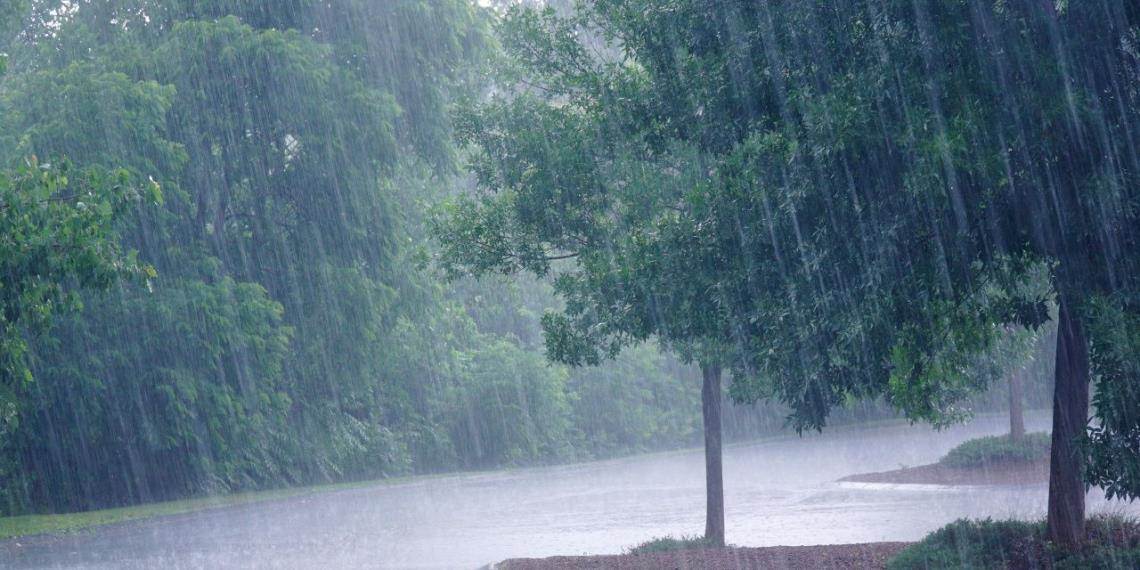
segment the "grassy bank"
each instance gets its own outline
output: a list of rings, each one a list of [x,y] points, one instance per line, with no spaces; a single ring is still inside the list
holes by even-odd
[[[666,552],[684,550],[712,548],[718,547],[716,545],[707,540],[702,536],[686,536],[678,538],[667,536],[654,538],[639,545],[630,548],[626,550],[626,554],[645,554],[657,552]]]
[[[204,497],[74,513],[25,515],[6,517],[0,517],[0,540],[41,534],[73,532],[99,526],[155,517],[175,515],[214,509],[348,489],[382,485],[389,485],[409,481],[412,477],[397,477],[389,479],[331,484]]]
[[[298,488],[181,500],[75,513],[35,515],[25,515],[0,518],[0,539],[4,539],[48,533],[72,532],[92,527],[153,517],[179,514],[290,497],[319,491],[317,488]]]
[[[1007,435],[977,438],[964,442],[950,451],[938,463],[953,468],[975,468],[1013,463],[1027,463],[1047,459],[1050,451],[1050,433],[1030,433],[1019,439],[1014,439]]]

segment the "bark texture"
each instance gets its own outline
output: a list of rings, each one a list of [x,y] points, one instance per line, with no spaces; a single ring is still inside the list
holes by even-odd
[[[1068,302],[1062,298],[1059,310],[1054,399],[1053,404],[1053,427],[1051,445],[1048,509],[1048,532],[1050,540],[1066,549],[1077,549],[1084,540],[1085,502],[1085,488],[1082,478],[1082,458],[1077,447],[1078,439],[1085,434],[1088,420],[1090,366],[1088,344],[1082,324]]]
[[[721,546],[725,545],[725,528],[723,482],[722,455],[721,380],[722,372],[719,365],[702,365],[703,384],[702,389],[702,409],[705,444],[707,505],[705,539],[714,545]]]
[[[1023,405],[1023,376],[1025,373],[1025,369],[1018,369],[1012,373],[1009,379],[1009,399],[1010,421],[1010,436],[1012,440],[1018,441],[1024,438],[1025,434],[1024,412]]]

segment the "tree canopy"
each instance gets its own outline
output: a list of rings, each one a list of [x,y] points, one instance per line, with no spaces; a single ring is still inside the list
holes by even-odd
[[[1137,282],[1137,93],[1135,42],[1140,15],[1131,3],[1107,0],[1077,4],[1022,1],[796,3],[602,0],[580,4],[571,16],[523,6],[507,10],[501,35],[514,56],[498,95],[461,118],[461,140],[477,146],[474,167],[482,193],[456,204],[442,232],[447,260],[467,271],[553,271],[567,308],[545,320],[552,354],[585,362],[655,334],[670,344],[715,339],[734,366],[733,395],[744,401],[774,396],[792,407],[791,422],[799,428],[821,428],[830,410],[848,399],[884,395],[913,418],[941,421],[957,417],[957,401],[981,384],[971,364],[1002,337],[1007,325],[1042,326],[1054,298],[1061,306],[1054,449],[1054,494],[1049,521],[1056,538],[1069,543],[1084,505],[1075,440],[1085,434],[1089,370],[1084,329],[1096,330],[1097,304],[1127,315]],[[1104,427],[1090,441],[1094,466],[1089,481],[1100,484],[1109,470],[1123,475],[1124,449],[1106,450],[1134,439],[1120,401],[1133,398],[1119,359],[1094,339],[1091,366],[1110,393],[1096,409]],[[595,50],[588,37],[602,37],[609,49]],[[550,262],[573,255],[569,270]],[[1064,517],[1051,511],[1068,503]]]

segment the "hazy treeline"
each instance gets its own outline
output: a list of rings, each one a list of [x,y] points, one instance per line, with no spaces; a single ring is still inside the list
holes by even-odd
[[[419,472],[592,457],[695,441],[697,391],[677,364],[645,348],[604,369],[571,371],[545,362],[537,319],[552,298],[542,284],[464,283],[450,288],[423,269],[423,218],[430,204],[456,182],[460,163],[449,137],[447,102],[467,91],[489,45],[485,16],[465,0],[317,1],[33,0],[14,7],[2,50],[10,55],[0,87],[0,146],[5,164],[67,160],[78,166],[126,167],[137,180],[152,179],[162,187],[162,205],[142,204],[119,225],[121,241],[157,270],[156,278],[83,295],[83,308],[30,340],[32,380],[5,378],[0,423],[0,513],[91,508],[214,492]]]

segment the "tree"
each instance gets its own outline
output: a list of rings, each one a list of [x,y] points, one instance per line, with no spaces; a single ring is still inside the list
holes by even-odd
[[[1121,3],[1095,3],[1060,11],[1030,2],[996,7],[967,3],[906,6],[897,20],[913,27],[916,43],[900,52],[909,58],[891,57],[892,64],[915,62],[907,76],[926,77],[908,96],[904,85],[899,94],[907,114],[896,119],[895,144],[873,153],[865,143],[854,148],[879,163],[899,166],[896,183],[913,188],[928,204],[914,203],[912,211],[925,212],[925,221],[867,200],[869,213],[911,225],[899,234],[913,240],[929,235],[938,247],[903,259],[932,261],[929,273],[942,281],[940,297],[960,307],[979,298],[977,267],[988,272],[999,268],[1013,255],[1055,262],[1051,282],[1060,304],[1048,526],[1051,539],[1068,548],[1083,541],[1084,493],[1080,441],[1086,432],[1090,370],[1086,316],[1090,298],[1133,294],[1137,259],[1120,245],[1135,242],[1137,225],[1131,208],[1119,206],[1135,201],[1135,169],[1112,167],[1115,155],[1134,163],[1135,153],[1127,150],[1128,132],[1136,124],[1135,105],[1118,106],[1108,86],[1130,83],[1128,55],[1118,46],[1137,16]],[[1010,322],[1036,326],[1045,314],[1039,301],[975,313],[977,328]],[[843,156],[828,167],[813,166],[812,170],[837,173],[870,165],[866,160]],[[912,382],[926,375],[924,357],[907,359]],[[924,117],[926,137],[915,129],[915,117]],[[1088,72],[1077,79],[1066,70],[1075,65]],[[1087,132],[1101,132],[1091,153]],[[987,47],[980,53],[972,43],[980,37]],[[953,28],[951,22],[971,22],[966,30]],[[1063,109],[1049,104],[1070,97]],[[797,137],[799,145],[808,145],[812,137]],[[872,106],[848,99],[855,109]],[[937,280],[921,289],[938,291]],[[907,159],[899,164],[888,158],[892,154]],[[944,67],[936,62],[950,59],[957,63]],[[1045,40],[1043,44],[1024,40],[1030,36]],[[904,314],[898,323],[915,322]]]
[[[990,352],[1001,375],[1005,377],[1008,383],[1009,412],[1010,420],[1010,438],[1014,440],[1022,439],[1026,432],[1024,414],[1026,383],[1035,381],[1037,376],[1043,376],[1038,369],[1042,356],[1050,354],[1057,341],[1051,335],[1056,331],[1053,326],[1045,325],[1036,331],[1008,327],[1006,333]],[[1050,312],[1054,314],[1055,309],[1051,307]]]
[[[16,383],[31,381],[31,375],[24,357],[28,349],[26,333],[41,330],[49,324],[58,307],[76,306],[76,287],[105,287],[120,277],[136,273],[153,274],[153,269],[136,262],[134,254],[123,252],[114,239],[113,223],[128,203],[140,197],[125,170],[103,172],[95,169],[73,172],[68,162],[55,167],[50,163],[41,164],[35,155],[30,155],[14,170],[0,170],[0,245],[3,261],[0,271],[4,278],[0,303],[0,366],[0,404],[4,409],[4,423],[10,422],[14,404],[10,391]],[[26,2],[17,1],[0,8],[0,79],[6,75],[8,54],[6,50],[29,7]],[[157,185],[151,185],[149,197],[159,202],[162,197]]]
[[[1049,518],[1050,538],[1069,548],[1082,541],[1084,488],[1078,443],[1086,433],[1089,371],[1106,366],[1088,358],[1089,301],[1108,297],[1124,315],[1136,287],[1136,220],[1137,156],[1130,141],[1137,122],[1134,36],[1140,15],[1131,3],[1110,1],[1055,5],[1047,2],[876,2],[847,6],[683,2],[664,11],[651,2],[596,2],[599,19],[633,50],[652,77],[650,94],[637,98],[667,128],[723,158],[707,225],[724,228],[719,239],[742,263],[734,318],[752,344],[743,368],[784,375],[800,419],[816,425],[840,394],[886,390],[905,408],[922,417],[948,413],[969,355],[990,348],[1006,322],[1038,327],[1047,316],[1046,299],[1017,290],[1036,262],[1052,263],[1051,284],[1060,306]],[[772,283],[786,283],[788,301],[771,304]],[[766,326],[791,304],[792,327]],[[1128,442],[1127,428],[1105,437]]]
[[[57,166],[40,163],[32,157],[13,171],[0,172],[0,271],[4,284],[0,292],[0,386],[5,390],[4,407],[12,406],[10,391],[19,383],[31,381],[31,373],[25,359],[28,348],[27,335],[44,330],[59,311],[76,308],[80,288],[108,288],[120,278],[135,275],[154,276],[153,269],[137,261],[134,252],[124,252],[114,239],[113,222],[131,202],[141,198],[125,172],[104,172],[96,169],[73,172],[67,162]],[[157,187],[152,187],[151,199],[161,199]]]
[[[557,275],[568,311],[546,321],[554,347],[608,352],[653,333],[679,345],[711,338],[725,343],[734,372],[733,395],[746,401],[774,395],[791,406],[794,427],[821,428],[831,408],[848,398],[883,394],[914,418],[945,422],[963,415],[956,402],[986,382],[969,374],[975,356],[993,348],[1008,323],[1037,328],[1047,320],[1052,295],[1060,306],[1049,515],[1050,537],[1068,548],[1082,541],[1084,487],[1079,442],[1085,435],[1091,369],[1131,376],[1118,356],[1130,333],[1090,356],[1087,334],[1098,302],[1117,315],[1129,315],[1137,284],[1137,152],[1137,9],[1118,0],[1081,3],[882,0],[855,4],[622,0],[586,2],[571,19],[525,9],[509,12],[504,43],[522,64],[503,101],[490,104],[469,121],[466,140],[479,146],[475,169],[486,195],[455,210],[446,240],[471,271],[551,271],[553,258],[573,256],[575,270]],[[1096,410],[1111,428],[1093,432],[1094,484],[1118,468],[1117,490],[1129,489],[1123,465],[1135,415],[1123,412],[1124,382]],[[619,58],[601,64],[578,39],[582,30],[595,31],[621,48]],[[1041,267],[1049,267],[1050,293],[1028,287]]]
[[[5,4],[0,10],[0,76],[6,72],[8,57],[7,48],[12,39],[16,34],[14,30],[19,28],[20,18],[24,15],[28,7],[25,1],[17,0]]]
[[[33,157],[12,171],[0,171],[0,324],[0,448],[6,447],[24,412],[24,395],[33,381],[33,369],[29,362],[30,345],[42,336],[59,317],[80,307],[81,290],[108,288],[121,279],[155,277],[153,268],[137,261],[134,252],[124,251],[117,242],[113,225],[127,206],[142,198],[124,171],[107,172],[98,169],[74,170],[65,163],[55,166],[40,163]],[[0,461],[0,479],[7,479],[6,461]],[[150,199],[159,199],[158,187],[151,187]],[[6,492],[0,495],[1,504],[11,502]]]
[[[541,278],[553,273],[555,291],[567,303],[564,311],[544,316],[548,356],[573,366],[598,364],[603,358],[614,357],[626,346],[654,338],[689,361],[699,361],[702,371],[702,412],[705,436],[707,496],[706,541],[724,545],[724,518],[721,458],[721,370],[727,360],[728,340],[717,327],[720,304],[713,267],[668,274],[660,269],[675,263],[671,251],[653,242],[660,211],[691,189],[698,162],[690,155],[679,157],[657,152],[634,137],[624,137],[605,99],[614,95],[604,83],[614,77],[615,64],[594,58],[575,38],[573,26],[561,24],[551,8],[544,11],[512,7],[500,32],[517,68],[506,71],[504,89],[511,94],[471,108],[457,120],[458,137],[476,152],[473,162],[480,194],[461,197],[446,208],[434,230],[442,245],[441,262],[452,275],[531,272]]]
[[[51,358],[37,357],[32,366],[38,380],[18,392],[26,412],[9,438],[0,442],[4,457],[22,457],[24,461],[9,469],[0,461],[1,506],[7,512],[29,509],[67,512],[173,499],[230,489],[269,486],[296,478],[298,441],[290,433],[288,422],[296,391],[282,371],[292,330],[282,324],[282,306],[268,297],[263,287],[218,276],[215,282],[158,278],[149,289],[122,284],[100,294],[88,294],[85,311],[62,317],[37,345],[39,355],[51,350]]]

